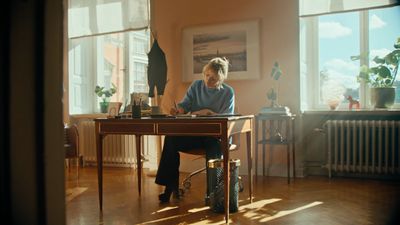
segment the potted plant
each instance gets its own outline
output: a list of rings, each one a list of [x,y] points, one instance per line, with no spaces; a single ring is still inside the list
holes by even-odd
[[[377,64],[373,67],[368,67],[365,65],[361,65],[360,72],[358,77],[358,81],[364,81],[370,84],[371,88],[371,101],[375,108],[386,108],[390,107],[394,104],[395,96],[395,89],[394,84],[398,71],[400,60],[400,36],[394,46],[395,49],[388,53],[382,58],[377,56],[372,60]],[[352,56],[351,59],[354,60],[358,60],[363,56]]]
[[[95,89],[95,93],[98,97],[102,98],[102,102],[98,103],[100,104],[100,111],[103,113],[107,113],[109,103],[109,99],[112,95],[116,93],[117,89],[117,88],[113,83],[112,86],[110,89],[105,89],[105,87],[101,87],[98,85],[96,85]]]

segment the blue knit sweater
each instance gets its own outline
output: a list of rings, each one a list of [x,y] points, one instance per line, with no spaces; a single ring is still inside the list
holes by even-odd
[[[186,94],[183,99],[178,105],[184,109],[185,113],[192,112],[204,109],[208,109],[216,113],[223,114],[234,114],[234,92],[233,88],[223,82],[221,89],[213,88],[208,88],[205,84],[203,80],[195,80],[188,89]]]

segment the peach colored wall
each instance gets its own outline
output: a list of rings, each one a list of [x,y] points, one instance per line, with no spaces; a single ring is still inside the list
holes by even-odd
[[[181,51],[181,31],[186,27],[198,25],[205,25],[258,19],[260,23],[260,50],[261,73],[260,80],[226,81],[235,89],[236,97],[236,104],[241,114],[256,114],[260,108],[269,104],[266,97],[267,91],[272,87],[270,73],[273,63],[278,60],[283,71],[283,75],[280,79],[279,94],[279,103],[290,107],[293,112],[298,113],[300,106],[299,71],[299,34],[298,1],[290,0],[201,0],[197,1],[179,0],[153,0],[152,19],[152,30],[156,32],[159,43],[166,53],[168,68],[168,82],[164,96],[162,106],[164,110],[169,110],[174,98],[180,101],[190,83],[183,83],[181,77]],[[246,171],[245,154],[239,153],[242,160],[242,171]],[[285,167],[285,162],[282,156],[275,159]],[[284,171],[277,170],[277,174],[284,174]]]
[[[163,106],[168,109],[173,98],[181,99],[190,83],[181,83],[181,72],[181,32],[183,28],[197,25],[212,24],[258,19],[260,20],[261,74],[259,80],[227,81],[236,91],[236,103],[241,113],[255,113],[263,106],[267,105],[266,92],[271,86],[271,80],[269,76],[274,61],[279,61],[284,74],[280,81],[280,103],[289,106],[294,110],[299,109],[299,64],[298,60],[299,50],[298,38],[299,34],[298,22],[297,1],[287,0],[213,0],[190,1],[184,0],[153,0],[153,29],[157,34],[160,45],[166,53],[168,66],[168,82],[163,102]]]

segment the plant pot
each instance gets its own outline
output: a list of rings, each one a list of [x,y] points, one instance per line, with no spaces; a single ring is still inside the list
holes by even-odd
[[[389,87],[385,88],[371,88],[371,102],[375,109],[376,108],[390,108],[394,104],[395,98],[395,88],[393,87]]]
[[[107,113],[108,111],[109,102],[101,102],[99,103],[100,105],[100,112],[103,113]]]

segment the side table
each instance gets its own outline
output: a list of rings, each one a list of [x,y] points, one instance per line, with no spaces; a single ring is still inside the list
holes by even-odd
[[[271,161],[271,153],[274,145],[286,145],[287,153],[287,182],[290,183],[290,160],[291,162],[290,152],[292,152],[293,176],[295,178],[295,148],[294,123],[295,115],[290,113],[286,114],[262,113],[255,116],[255,140],[255,174],[257,180],[258,170],[258,148],[259,144],[262,144],[263,175],[265,177],[265,158],[266,146],[269,145],[269,159],[268,168],[270,167]],[[261,122],[261,136],[259,133],[259,126]]]

